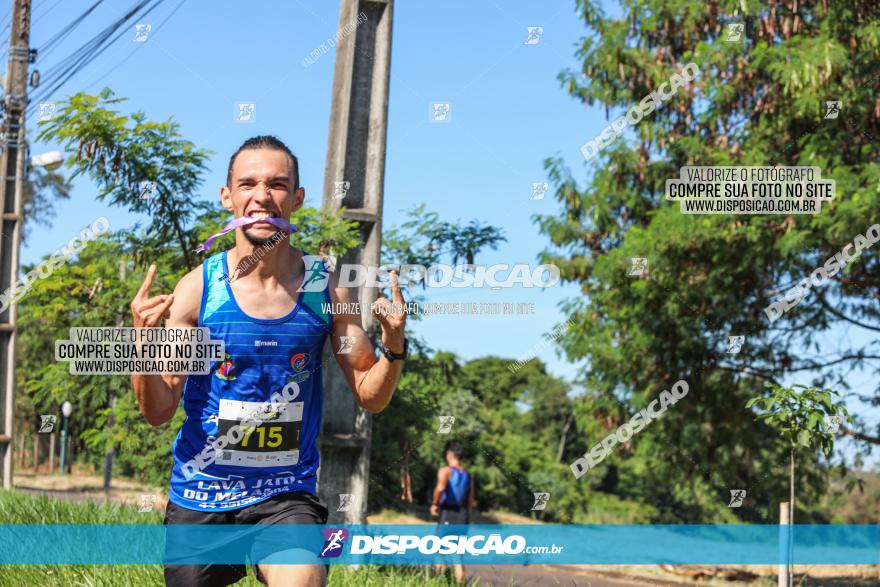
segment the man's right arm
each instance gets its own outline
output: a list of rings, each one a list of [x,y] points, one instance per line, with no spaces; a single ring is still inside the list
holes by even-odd
[[[437,481],[432,497],[430,509],[431,516],[438,516],[441,497],[447,486],[451,475],[450,467],[443,467],[438,470]]]
[[[165,327],[187,328],[197,326],[202,292],[201,266],[197,267],[182,278],[171,295],[164,295],[149,297],[149,290],[156,273],[156,266],[151,266],[141,287],[131,304],[133,323],[136,328],[161,326],[161,320],[165,318]],[[170,420],[175,413],[181,397],[186,375],[132,374],[131,380],[140,411],[151,426],[159,426]]]

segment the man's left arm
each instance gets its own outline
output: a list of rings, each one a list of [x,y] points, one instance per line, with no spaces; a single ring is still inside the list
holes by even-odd
[[[361,325],[360,312],[348,311],[333,314],[332,343],[335,356],[359,406],[372,413],[379,413],[387,406],[399,382],[403,364],[402,358],[391,361],[382,353],[377,360],[373,346]],[[392,302],[381,295],[371,308],[371,312],[380,325],[382,332],[382,345],[394,354],[402,354],[404,350],[405,305],[396,272],[390,272]],[[335,309],[354,309],[356,301],[351,290],[339,287],[336,275],[331,281],[331,300]],[[348,352],[339,353],[343,346],[343,336],[355,341]]]

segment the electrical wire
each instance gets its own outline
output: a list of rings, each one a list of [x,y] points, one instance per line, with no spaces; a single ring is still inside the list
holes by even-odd
[[[35,111],[40,101],[53,94],[68,81],[77,74],[120,38],[126,32],[118,30],[136,15],[145,16],[161,5],[164,0],[140,0],[125,13],[62,61],[51,67],[43,77],[50,83],[42,85],[31,101],[28,107],[28,115]],[[153,5],[146,8],[152,1]]]
[[[54,49],[63,42],[79,24],[101,4],[104,0],[97,0],[87,10],[47,41],[44,45],[38,48],[38,54],[40,58],[45,58]]]
[[[32,18],[31,24],[32,28],[34,24],[57,7],[63,0],[58,0],[55,4],[41,14]]]
[[[100,82],[115,71],[131,58],[138,49],[144,44],[140,43],[116,65],[100,77],[84,88],[88,89]],[[156,28],[155,31],[151,31],[151,35],[157,34],[168,21],[183,5],[188,0],[182,0]]]

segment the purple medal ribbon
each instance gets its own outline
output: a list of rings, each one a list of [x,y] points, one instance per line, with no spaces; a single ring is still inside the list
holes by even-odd
[[[231,221],[220,231],[209,236],[207,240],[195,250],[198,252],[208,251],[216,239],[240,227],[249,225],[258,222],[268,222],[285,233],[290,234],[297,231],[297,227],[286,220],[282,218],[271,217],[263,218],[257,218],[242,216]]]

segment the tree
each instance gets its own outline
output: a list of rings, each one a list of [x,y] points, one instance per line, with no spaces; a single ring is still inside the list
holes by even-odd
[[[755,428],[744,404],[764,382],[778,383],[784,376],[807,371],[817,384],[847,389],[846,373],[860,367],[876,369],[879,356],[869,345],[827,349],[821,335],[839,324],[855,324],[869,332],[880,329],[880,310],[873,301],[880,286],[876,249],[871,249],[776,323],[768,323],[763,308],[880,218],[878,146],[880,107],[875,90],[880,57],[877,17],[867,3],[648,0],[640,3],[622,2],[622,18],[606,18],[597,1],[577,0],[576,7],[590,32],[577,51],[581,70],[561,72],[559,80],[573,99],[625,112],[690,63],[698,64],[699,76],[594,159],[585,186],[558,154],[545,162],[561,211],[533,218],[550,243],[539,260],[558,265],[563,281],[581,284],[583,296],[568,300],[561,309],[580,325],[564,334],[560,345],[570,360],[588,359],[587,386],[613,400],[606,431],[682,377],[690,383],[691,395],[633,439],[632,472],[625,489],[672,516],[696,520],[727,515],[719,505],[728,488],[762,479],[785,457],[775,449],[767,450],[769,429]],[[779,165],[819,165],[823,177],[837,180],[837,198],[817,216],[752,215],[685,215],[665,198],[664,184],[686,165]],[[758,518],[771,517],[774,487],[783,487],[777,474],[760,488]],[[627,275],[633,257],[649,258],[649,277],[637,280]],[[838,120],[824,120],[826,99],[847,105]],[[725,352],[729,335],[747,336],[739,355]],[[582,413],[575,422],[581,436],[601,414]],[[741,43],[727,42],[728,24],[745,23]],[[880,395],[862,397],[880,406]],[[581,456],[569,450],[566,460]]]
[[[852,419],[843,404],[833,402],[835,397],[840,395],[833,390],[797,385],[790,387],[768,384],[770,396],[753,398],[747,402],[746,408],[758,407],[763,411],[756,416],[780,432],[787,439],[790,457],[790,494],[791,522],[794,523],[795,503],[795,456],[797,448],[808,448],[818,443],[826,457],[832,452],[836,432],[842,421]]]
[[[151,219],[149,229],[145,234],[144,250],[150,251],[164,246],[168,242],[176,242],[185,266],[191,268],[196,264],[192,251],[198,245],[186,229],[199,214],[209,211],[214,206],[199,200],[197,192],[203,181],[202,176],[210,152],[196,148],[194,144],[182,138],[179,124],[170,120],[163,122],[150,122],[140,110],[127,117],[110,107],[126,100],[115,97],[111,90],[105,88],[97,95],[79,93],[60,103],[56,116],[44,122],[38,139],[59,141],[69,154],[65,165],[74,170],[71,178],[85,174],[95,181],[100,188],[97,197],[100,202],[109,199],[111,205],[126,207],[131,212],[149,214]],[[144,193],[142,182],[154,182],[155,188]]]
[[[23,183],[22,198],[22,242],[27,242],[35,224],[44,228],[51,228],[51,221],[56,215],[54,205],[56,200],[68,199],[71,186],[69,180],[60,174],[40,167],[28,166],[27,173],[27,180]]]

